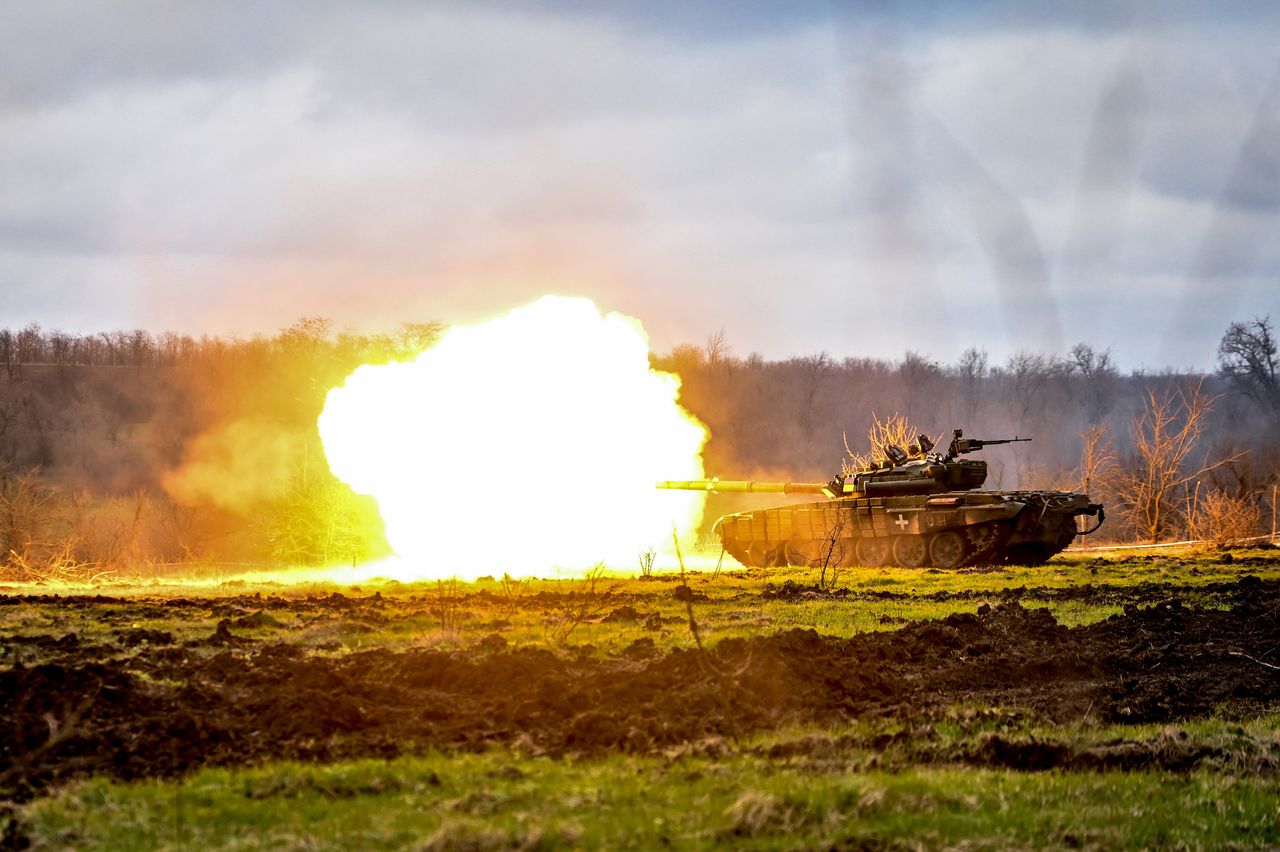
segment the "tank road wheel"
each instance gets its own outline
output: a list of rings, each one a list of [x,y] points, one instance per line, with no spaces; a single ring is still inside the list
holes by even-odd
[[[964,537],[956,532],[948,530],[935,535],[929,545],[929,555],[931,564],[939,568],[949,569],[961,566],[968,554],[968,549]]]
[[[748,553],[751,563],[755,567],[780,567],[785,565],[785,557],[782,546],[761,541],[750,543]]]
[[[882,566],[890,564],[891,548],[888,538],[863,537],[856,540],[855,553],[858,563],[863,566]]]
[[[915,568],[923,566],[927,560],[929,548],[924,537],[915,535],[895,536],[892,548],[894,560],[901,567]]]
[[[793,539],[785,543],[783,547],[783,553],[785,557],[785,564],[798,567],[807,567],[821,564],[825,555],[825,543],[809,539]]]
[[[966,561],[967,565],[987,565],[998,564],[1003,561],[1002,550],[1012,533],[1012,525],[1008,523],[986,523],[978,525],[966,527],[965,534],[968,539],[970,555]]]

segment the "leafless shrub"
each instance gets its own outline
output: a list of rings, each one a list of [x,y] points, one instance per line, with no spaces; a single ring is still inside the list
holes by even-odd
[[[89,582],[110,576],[114,571],[78,558],[76,548],[78,543],[71,527],[69,505],[60,491],[42,480],[38,467],[19,474],[0,468],[0,575],[12,580],[32,582],[49,582],[56,581]]]
[[[504,573],[499,583],[500,612],[503,620],[510,620],[520,607],[521,600],[527,591],[530,583],[528,579],[516,580],[508,573]]]
[[[0,561],[8,562],[19,561],[25,562],[38,561],[55,546],[54,518],[58,515],[60,493],[43,481],[37,467],[16,475],[6,469],[0,471]]]
[[[1215,489],[1201,494],[1193,494],[1188,511],[1188,532],[1192,538],[1217,544],[1225,544],[1259,534],[1263,525],[1263,511],[1260,501],[1247,497],[1241,498],[1232,496],[1223,491]]]
[[[72,496],[69,501],[74,513],[74,537],[76,541],[76,552],[81,559],[93,563],[123,567],[135,566],[150,562],[151,550],[148,539],[153,501],[145,491],[140,489],[129,495],[96,500],[85,491]]]
[[[1117,459],[1108,427],[1104,425],[1096,425],[1078,434],[1082,440],[1082,445],[1077,484],[1078,490],[1091,495],[1100,486],[1105,487],[1109,485],[1117,472]]]
[[[567,645],[570,636],[581,624],[601,614],[604,607],[603,595],[596,589],[604,577],[605,569],[604,563],[597,563],[572,587],[570,592],[564,597],[562,607],[548,619],[548,637],[558,645]]]
[[[841,568],[845,563],[847,540],[843,537],[847,524],[847,514],[839,511],[836,523],[832,525],[822,540],[818,563],[819,573],[817,585],[821,591],[829,591],[835,588],[838,582]]]

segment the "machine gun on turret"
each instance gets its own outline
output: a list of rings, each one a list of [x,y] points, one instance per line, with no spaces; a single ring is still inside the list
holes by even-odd
[[[964,439],[962,429],[956,427],[953,431],[953,437],[950,443],[945,460],[950,461],[961,455],[981,450],[986,446],[1005,444],[1016,442],[1031,442],[1031,438],[1016,437],[1011,439]]]

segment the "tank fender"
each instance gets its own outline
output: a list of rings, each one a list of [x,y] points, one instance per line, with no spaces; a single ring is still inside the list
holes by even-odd
[[[964,510],[965,525],[974,525],[996,521],[1009,520],[1015,518],[1025,509],[1027,504],[1019,501],[1009,500],[998,503],[974,506],[966,506]]]

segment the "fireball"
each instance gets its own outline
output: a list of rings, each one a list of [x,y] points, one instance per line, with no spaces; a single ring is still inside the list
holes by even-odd
[[[705,427],[679,405],[679,377],[649,368],[647,338],[638,320],[616,313],[602,314],[588,299],[549,296],[482,325],[452,328],[412,362],[360,366],[341,386],[330,391],[318,425],[331,470],[354,489],[377,500],[391,546],[400,559],[395,575],[420,578],[572,574],[598,564],[633,569],[644,550],[664,551],[674,529],[684,537],[701,521],[703,494],[656,491],[656,478],[701,478]]]

